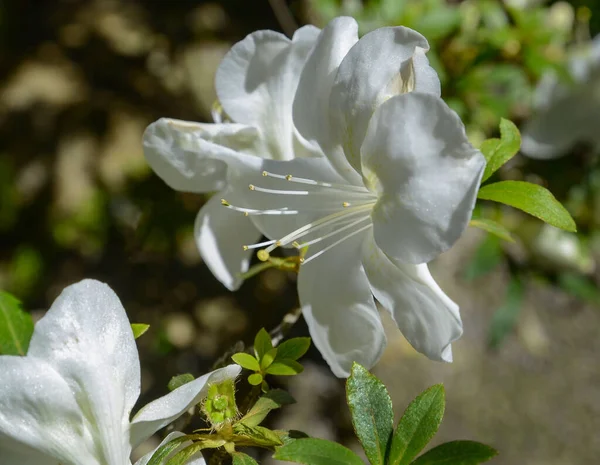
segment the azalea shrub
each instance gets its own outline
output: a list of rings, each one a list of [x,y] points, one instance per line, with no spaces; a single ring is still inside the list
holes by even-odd
[[[395,426],[392,401],[383,383],[368,371],[379,362],[387,342],[377,302],[415,350],[433,361],[452,363],[452,344],[464,334],[459,307],[434,280],[427,265],[453,246],[470,226],[488,234],[484,245],[501,261],[500,246],[519,239],[498,211],[518,211],[540,227],[560,235],[577,233],[577,226],[568,209],[543,185],[523,179],[504,179],[500,173],[520,150],[538,157],[552,157],[589,133],[589,125],[544,133],[567,105],[580,105],[597,83],[595,61],[576,76],[584,81],[572,104],[570,90],[555,81],[549,110],[525,126],[524,138],[511,119],[499,117],[493,130],[470,114],[468,121],[498,136],[473,141],[451,98],[444,99],[438,52],[418,29],[439,31],[433,41],[450,34],[458,27],[455,7],[448,6],[436,28],[406,11],[408,26],[367,27],[350,16],[336,16],[320,28],[310,25],[298,28],[291,37],[271,30],[255,31],[229,49],[217,69],[215,84],[218,100],[213,108],[213,123],[186,121],[163,115],[145,129],[142,144],[148,165],[170,188],[193,195],[210,195],[193,224],[195,246],[212,274],[228,291],[237,291],[246,280],[273,268],[296,276],[299,307],[278,327],[259,330],[251,347],[226,352],[209,374],[183,373],[162,383],[168,393],[142,407],[134,407],[141,391],[141,369],[136,342],[149,328],[145,322],[130,322],[118,296],[106,284],[89,279],[67,286],[36,325],[13,295],[0,293],[0,464],[129,465],[133,449],[160,430],[164,440],[135,465],[255,464],[257,448],[268,451],[275,459],[309,465],[365,463],[360,455],[342,445],[294,430],[276,430],[264,422],[270,412],[295,402],[291,395],[277,386],[279,376],[303,376],[302,358],[312,343],[335,376],[346,379],[346,399],[356,436],[370,465],[480,464],[498,454],[491,446],[462,439],[424,450],[442,422],[446,396],[442,385],[431,386],[410,403]],[[301,313],[310,337],[287,338],[287,332]],[[513,313],[522,288],[517,274],[508,289]],[[386,1],[388,20],[406,14]],[[517,23],[530,18],[515,7],[507,11]],[[483,10],[487,22],[499,18],[497,10]],[[478,9],[472,2],[460,8]]]

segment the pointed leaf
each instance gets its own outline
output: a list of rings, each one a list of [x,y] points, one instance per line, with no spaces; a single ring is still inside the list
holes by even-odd
[[[189,373],[184,373],[186,374],[175,375],[177,376],[172,377],[168,384],[168,388],[171,392],[172,391],[194,380],[195,379],[193,375]]]
[[[361,459],[353,452],[349,449],[339,444],[327,440],[312,438],[299,439],[276,449],[276,452],[273,457],[278,460],[288,461],[308,465],[364,465]]]
[[[244,423],[238,422],[233,427],[234,436],[233,440],[236,445],[248,447],[256,446],[259,447],[274,447],[283,445],[283,441],[278,433],[262,426],[248,426]]]
[[[521,137],[518,128],[509,120],[502,118],[500,124],[501,139],[492,139],[491,142],[485,141],[480,148],[487,161],[481,183],[485,181],[502,166],[512,158],[519,151],[521,144]]]
[[[284,405],[290,404],[295,402],[294,400],[286,391],[275,389],[270,391],[260,398],[248,412],[240,421],[242,423],[250,427],[259,425],[271,410],[279,408]]]
[[[264,355],[273,348],[272,341],[270,336],[268,332],[263,328],[257,333],[255,338],[254,345],[254,349],[257,360],[261,360]]]
[[[34,325],[30,314],[22,310],[20,301],[10,294],[0,290],[0,354],[7,355],[26,355],[33,332]]]
[[[295,375],[300,373],[304,370],[303,366],[299,363],[293,360],[289,359],[281,359],[271,364],[265,372],[272,375],[284,376],[288,376]]]
[[[217,448],[222,446],[227,442],[222,439],[210,439],[194,443],[190,445],[185,447],[179,451],[169,459],[166,463],[166,465],[184,465],[191,458],[195,455],[200,451],[204,449],[213,448]]]
[[[277,348],[273,348],[264,354],[260,361],[260,369],[263,371],[267,370],[267,369],[273,362],[276,356],[278,350]]]
[[[286,359],[297,360],[301,357],[306,353],[310,346],[311,341],[310,337],[299,337],[297,338],[293,338],[283,342],[278,346],[277,351],[276,361],[279,361],[281,359]]]
[[[475,227],[486,231],[506,241],[511,242],[515,242],[515,241],[510,232],[502,225],[494,220],[482,218],[476,218],[478,219],[473,219],[469,222],[469,226]]]
[[[353,363],[351,374],[346,383],[347,400],[352,417],[352,421],[356,434],[362,445],[367,457],[372,465],[385,465],[386,457],[393,430],[393,424],[394,418],[391,399],[383,383],[359,364]]]
[[[411,465],[474,465],[485,462],[489,460],[498,454],[496,450],[486,445],[472,441],[454,441],[442,444],[430,450],[415,460]]]
[[[145,324],[132,323],[131,326],[134,336],[135,340],[141,336],[145,333],[147,332],[151,325]]]
[[[409,404],[399,422],[393,437],[388,461],[389,465],[408,465],[414,458],[427,444],[436,433],[442,420],[445,404],[445,394],[443,385],[439,384],[427,389]]]
[[[188,440],[188,436],[181,436],[165,444],[157,449],[149,461],[147,465],[161,465],[165,459],[185,442]]]
[[[246,369],[253,371],[260,371],[260,367],[258,362],[256,358],[251,355],[246,353],[241,352],[233,355],[231,357],[234,362]]]
[[[570,232],[576,232],[576,224],[568,212],[556,199],[551,192],[539,185],[521,181],[502,181],[484,186],[479,190],[478,199],[496,201],[517,208],[551,225]]]
[[[233,458],[232,464],[235,465],[258,465],[258,464],[253,458],[246,454],[239,452],[234,452],[232,455],[232,460]]]

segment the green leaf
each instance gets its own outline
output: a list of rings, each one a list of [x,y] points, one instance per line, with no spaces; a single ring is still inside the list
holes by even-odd
[[[486,445],[473,441],[454,441],[442,444],[430,450],[415,460],[411,465],[474,465],[485,462],[489,460],[498,454],[496,450]]]
[[[255,338],[254,345],[254,349],[257,360],[261,360],[264,355],[268,352],[273,349],[272,341],[270,336],[268,332],[263,328],[257,333]]]
[[[436,433],[443,417],[445,405],[445,394],[443,385],[437,384],[424,391],[414,400],[410,403],[400,420],[392,440],[389,457],[389,465],[408,465],[413,459],[427,444]]]
[[[234,362],[246,369],[253,371],[260,371],[260,367],[258,362],[256,358],[251,355],[246,353],[241,352],[233,355],[231,357]]]
[[[283,342],[278,347],[277,355],[275,360],[278,361],[281,359],[286,359],[297,360],[301,357],[306,353],[310,346],[311,341],[310,337],[299,337],[297,338],[293,338]]]
[[[243,423],[247,426],[252,427],[259,425],[264,419],[270,411],[279,408],[284,405],[295,403],[295,401],[286,391],[275,389],[270,391],[258,399],[258,400],[245,416],[238,421]]]
[[[276,449],[276,452],[273,457],[278,460],[288,461],[308,465],[364,465],[361,459],[353,452],[349,449],[339,444],[327,440],[312,438],[299,439]]]
[[[260,385],[263,381],[263,376],[259,373],[254,373],[248,377],[248,383],[254,386]]]
[[[0,354],[7,355],[26,355],[29,346],[29,342],[33,333],[34,324],[31,315],[22,310],[20,301],[10,294],[0,290]]]
[[[591,279],[572,272],[563,272],[558,275],[558,284],[567,293],[577,298],[593,305],[600,306],[600,291]]]
[[[365,451],[367,457],[372,465],[385,465],[387,453],[393,430],[394,417],[391,398],[382,382],[359,364],[354,363],[351,370],[351,374],[347,381],[346,386],[347,401],[350,409],[354,429]]]
[[[283,445],[283,441],[280,435],[276,432],[261,426],[249,426],[243,423],[239,422],[233,425],[234,436],[233,440],[236,445],[248,447],[274,447]]]
[[[146,324],[142,324],[133,323],[131,326],[134,336],[135,339],[137,339],[145,333],[147,332],[150,327],[150,325]]]
[[[260,361],[260,369],[263,371],[267,370],[273,362],[276,356],[278,350],[277,348],[273,348],[264,354]]]
[[[499,240],[496,236],[488,235],[483,240],[476,250],[472,258],[465,268],[465,279],[469,280],[473,280],[487,274],[497,267],[503,261],[503,255]]]
[[[239,452],[234,452],[232,455],[232,465],[258,465],[258,464],[253,458],[246,454]]]
[[[507,290],[506,298],[504,303],[501,307],[497,309],[492,318],[489,331],[488,343],[491,348],[498,348],[508,334],[512,331],[515,326],[521,309],[523,297],[523,289],[519,279],[514,276],[509,283]]]
[[[171,441],[158,448],[154,453],[147,465],[159,465],[173,452],[180,447],[182,443],[188,440],[188,436],[182,436]]]
[[[168,388],[171,392],[172,391],[194,380],[195,379],[193,375],[188,373],[184,373],[186,374],[175,375],[177,376],[172,377],[168,384]]]
[[[487,160],[487,164],[481,182],[485,181],[502,166],[518,153],[521,145],[521,137],[518,128],[509,120],[502,118],[500,124],[501,139],[491,139],[491,142],[486,141],[481,145],[481,150]]]
[[[484,186],[479,190],[478,199],[496,201],[517,208],[551,225],[570,232],[576,232],[576,224],[568,212],[555,198],[550,191],[539,185],[521,181],[502,181]]]
[[[295,375],[301,373],[304,369],[302,365],[294,360],[288,359],[283,359],[272,363],[267,369],[266,372],[267,374],[283,376],[288,376]]]
[[[189,459],[200,451],[204,449],[211,448],[217,448],[223,446],[227,441],[220,439],[211,439],[193,443],[185,447],[170,458],[166,463],[166,465],[184,465]]]
[[[502,225],[494,220],[481,218],[476,218],[478,219],[473,219],[469,222],[469,226],[475,227],[486,231],[506,241],[511,242],[515,242],[515,241],[510,232]]]

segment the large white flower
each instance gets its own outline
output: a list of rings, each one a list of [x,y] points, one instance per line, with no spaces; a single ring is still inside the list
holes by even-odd
[[[543,159],[555,158],[567,153],[578,142],[586,142],[592,144],[592,148],[597,151],[600,147],[600,131],[598,131],[598,122],[600,118],[600,35],[585,46],[574,49],[567,65],[572,82],[568,83],[554,72],[549,72],[544,75],[536,90],[534,104],[537,113],[524,125],[521,151],[530,158]]]
[[[282,160],[315,155],[309,146],[299,136],[292,122],[292,104],[301,71],[320,31],[311,25],[298,30],[291,40],[274,31],[257,31],[233,46],[224,58],[216,74],[216,92],[228,122],[212,124],[201,124],[163,118],[149,126],[144,135],[144,153],[150,165],[167,184],[177,190],[200,193],[222,191],[221,195],[208,201],[199,212],[195,224],[195,235],[198,248],[206,264],[217,278],[230,290],[238,289],[242,281],[238,275],[248,270],[251,253],[238,248],[236,244],[256,241],[260,234],[248,218],[220,210],[219,197],[227,195],[230,182],[235,175],[239,155]]]
[[[107,285],[93,280],[86,280],[65,289],[46,314],[37,324],[26,356],[0,356],[0,465],[129,465],[132,448],[175,419],[206,396],[209,384],[235,378],[241,367],[232,365],[203,376],[146,405],[130,420],[132,409],[140,394],[140,366],[133,334],[125,312],[117,296]]]
[[[262,248],[257,256],[264,260],[277,247],[292,246],[307,252],[299,271],[298,286],[300,300],[313,340],[336,375],[347,376],[353,360],[370,367],[380,358],[386,341],[373,296],[392,314],[401,331],[415,348],[434,360],[451,361],[451,343],[463,333],[458,308],[438,287],[425,264],[450,247],[462,233],[470,219],[485,162],[483,156],[469,144],[461,121],[439,97],[439,83],[424,54],[429,45],[419,33],[403,27],[378,29],[358,40],[355,22],[349,18],[337,18],[325,28],[302,73],[294,104],[294,121],[301,134],[326,157],[282,162],[264,160],[262,176],[248,176],[251,192],[234,191],[223,202],[226,208],[246,213],[271,241],[247,245],[246,249]]]

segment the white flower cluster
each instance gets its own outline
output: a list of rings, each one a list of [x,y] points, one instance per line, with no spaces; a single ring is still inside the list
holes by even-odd
[[[457,305],[442,292],[428,271],[427,263],[452,246],[469,223],[485,163],[483,155],[468,142],[462,122],[440,97],[440,81],[426,58],[429,43],[419,33],[404,27],[380,28],[359,39],[355,20],[339,16],[321,31],[309,25],[298,30],[291,40],[273,31],[251,33],[225,56],[216,74],[216,88],[222,111],[211,125],[162,118],[148,127],[144,136],[145,155],[152,168],[174,189],[191,192],[221,191],[199,211],[194,232],[201,256],[217,278],[230,290],[238,289],[255,248],[263,261],[278,247],[296,248],[303,253],[298,279],[299,298],[313,341],[337,376],[347,376],[353,360],[371,368],[381,356],[386,340],[374,298],[390,311],[400,330],[415,348],[434,360],[452,361],[451,343],[463,334]]]

